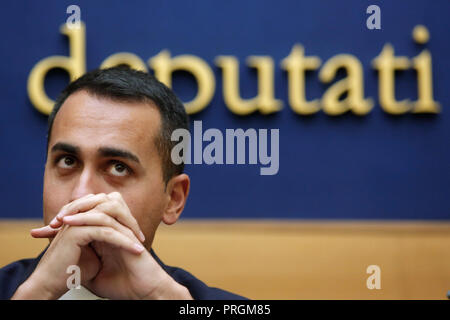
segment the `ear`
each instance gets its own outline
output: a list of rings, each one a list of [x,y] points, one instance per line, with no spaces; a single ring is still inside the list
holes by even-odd
[[[183,210],[188,196],[190,185],[190,180],[188,174],[181,174],[176,176],[169,180],[166,191],[167,195],[169,199],[165,210],[162,219],[165,224],[170,225],[175,223],[178,219],[180,215]]]

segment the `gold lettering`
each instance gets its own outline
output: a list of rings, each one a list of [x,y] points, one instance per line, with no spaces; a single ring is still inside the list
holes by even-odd
[[[370,112],[374,104],[372,99],[364,97],[364,77],[362,65],[358,58],[349,54],[339,54],[329,59],[322,68],[318,75],[321,82],[330,83],[336,76],[339,69],[345,69],[347,77],[338,81],[326,90],[321,99],[306,100],[305,75],[307,71],[317,70],[321,64],[321,59],[317,56],[305,56],[305,49],[301,44],[295,44],[288,56],[281,61],[281,68],[287,72],[288,80],[288,97],[289,103],[294,112],[301,115],[308,115],[316,113],[322,108],[325,113],[331,115],[340,115],[348,111],[358,115],[364,115]],[[420,113],[439,113],[442,106],[433,98],[432,60],[431,53],[426,49],[410,60],[404,56],[395,56],[392,44],[386,43],[380,53],[372,61],[372,67],[378,71],[379,99],[381,107],[385,112],[392,114],[403,114],[407,112]],[[274,60],[269,56],[249,56],[246,61],[247,66],[257,70],[257,95],[247,99],[241,98],[239,82],[239,62],[235,56],[217,56],[214,63],[222,69],[223,85],[223,98],[228,109],[235,114],[246,115],[258,111],[265,115],[282,110],[283,102],[275,98],[274,75]],[[49,115],[55,103],[45,93],[45,78],[50,69],[59,68],[65,70],[73,81],[85,73],[86,69],[85,34],[85,24],[81,21],[78,27],[69,29],[65,23],[60,28],[60,32],[69,38],[69,56],[51,56],[41,60],[31,70],[28,79],[27,88],[30,101],[39,112]],[[190,101],[184,104],[188,115],[199,112],[208,106],[215,94],[215,78],[211,67],[202,59],[193,55],[180,55],[173,58],[168,50],[164,50],[148,60],[148,65],[154,69],[156,78],[171,88],[173,72],[178,70],[185,71],[193,75],[198,85],[196,96]],[[410,69],[411,63],[417,73],[417,101],[412,102],[408,99],[397,101],[395,95],[395,71]],[[101,63],[100,69],[125,64],[134,69],[148,72],[147,66],[141,58],[130,52],[121,52],[110,55]],[[415,42],[422,45],[428,42],[430,36],[426,26],[416,25],[411,35]]]
[[[414,109],[411,111],[414,113],[440,113],[440,104],[433,100],[432,77],[432,73],[431,68],[432,62],[431,55],[428,50],[424,50],[421,54],[414,58],[413,59],[414,68],[417,70],[418,92],[418,100],[414,104]]]
[[[324,112],[330,115],[339,115],[344,113],[349,110],[358,115],[365,115],[372,109],[373,105],[372,99],[364,99],[363,71],[360,61],[354,56],[347,54],[340,54],[328,60],[319,73],[319,78],[322,82],[327,83],[333,79],[340,68],[345,68],[347,75],[347,77],[333,84],[324,94],[322,98],[322,105]],[[340,98],[347,91],[347,96],[344,100],[339,100]]]
[[[418,92],[418,100],[414,104],[413,113],[440,113],[440,106],[438,102],[434,101],[433,97],[432,76],[432,60],[430,52],[428,50],[424,50],[417,57],[413,58],[413,65],[417,72]],[[427,28],[422,25],[417,25],[413,30],[413,38],[416,43],[421,44],[427,43],[429,39],[429,33]]]
[[[182,70],[191,73],[196,79],[198,86],[198,91],[196,97],[191,101],[184,103],[186,111],[189,114],[197,113],[207,107],[213,97],[215,89],[215,80],[213,72],[207,63],[199,57],[192,55],[182,55],[172,58],[171,58],[169,50],[164,50],[148,61],[149,65],[155,70],[155,77],[170,88],[172,84],[172,73],[177,70]]]
[[[389,44],[386,43],[381,53],[372,62],[374,68],[378,70],[379,74],[379,94],[380,104],[384,111],[393,114],[402,114],[408,112],[411,108],[408,98],[401,101],[396,101],[395,96],[395,70],[404,70],[409,68],[410,63],[407,57],[395,57],[393,47]]]
[[[258,77],[258,95],[250,99],[242,99],[239,92],[239,62],[234,56],[218,56],[215,60],[216,64],[223,69],[223,94],[226,105],[233,113],[240,115],[246,115],[254,112],[258,109],[262,114],[267,114],[279,111],[282,107],[282,101],[278,100],[274,98],[274,67],[273,58],[266,56],[252,56],[248,57],[247,62],[249,66],[257,69]]]
[[[116,53],[111,55],[104,60],[100,67],[101,68],[108,68],[123,64],[127,65],[132,68],[141,71],[146,72],[148,71],[146,66],[144,62],[136,55],[132,53],[124,52],[119,52],[121,53]]]
[[[68,36],[69,40],[70,56],[50,56],[38,62],[31,71],[29,76],[27,86],[29,98],[36,109],[42,113],[47,115],[51,113],[54,103],[47,95],[45,91],[45,78],[48,71],[54,68],[61,68],[68,72],[72,81],[84,74],[86,69],[85,48],[85,27],[84,22],[80,21],[79,27],[69,29],[65,24],[61,26],[60,31],[64,35]]]
[[[304,47],[298,44],[293,47],[289,56],[282,60],[281,65],[283,69],[287,71],[288,77],[288,91],[289,103],[294,112],[303,115],[307,115],[315,113],[320,109],[319,99],[308,102],[305,96],[305,71],[310,70],[315,70],[320,67],[321,62],[320,58],[316,56],[312,56],[304,57]]]

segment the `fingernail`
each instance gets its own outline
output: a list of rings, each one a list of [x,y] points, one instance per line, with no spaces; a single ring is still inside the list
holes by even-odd
[[[146,249],[141,245],[136,243],[134,246],[136,250],[140,252],[140,253],[144,251]]]
[[[141,230],[140,233],[140,238],[143,243],[145,240],[145,236]]]

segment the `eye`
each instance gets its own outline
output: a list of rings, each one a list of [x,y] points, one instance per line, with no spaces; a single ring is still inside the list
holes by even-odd
[[[69,169],[74,167],[76,163],[76,161],[73,157],[67,156],[63,156],[59,158],[57,162],[57,166],[64,169]]]
[[[120,162],[112,162],[109,171],[112,175],[120,177],[125,176],[131,173],[131,171],[128,166]]]

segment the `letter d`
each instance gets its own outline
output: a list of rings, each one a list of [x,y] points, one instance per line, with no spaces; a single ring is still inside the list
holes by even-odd
[[[38,62],[31,71],[28,80],[27,87],[30,100],[36,109],[42,113],[47,115],[51,113],[54,103],[47,95],[45,91],[45,77],[49,70],[56,68],[60,68],[65,70],[69,73],[71,81],[76,79],[85,73],[86,68],[85,55],[85,25],[81,20],[78,28],[68,28],[66,24],[62,25],[60,29],[61,33],[69,37],[70,57],[60,56],[50,56]]]

